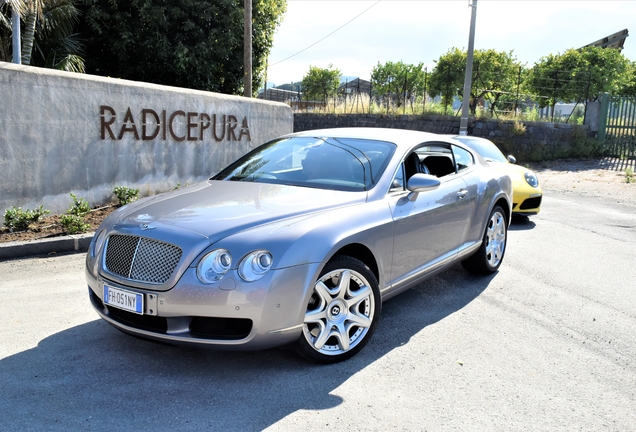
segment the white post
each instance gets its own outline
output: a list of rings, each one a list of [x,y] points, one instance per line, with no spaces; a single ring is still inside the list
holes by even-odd
[[[21,64],[21,40],[20,21],[20,17],[18,12],[12,9],[12,33],[13,63]]]

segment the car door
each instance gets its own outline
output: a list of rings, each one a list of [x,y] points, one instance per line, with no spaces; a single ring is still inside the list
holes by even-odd
[[[396,174],[393,187],[387,196],[393,220],[394,230],[394,248],[391,277],[391,285],[395,285],[394,289],[398,289],[451,260],[455,255],[464,235],[472,201],[467,186],[462,177],[455,171],[439,177],[440,185],[437,189],[419,193],[414,199],[409,199],[410,192],[405,189],[408,173],[402,165]],[[442,148],[446,151],[441,157],[450,158],[455,168],[454,158],[449,144]]]

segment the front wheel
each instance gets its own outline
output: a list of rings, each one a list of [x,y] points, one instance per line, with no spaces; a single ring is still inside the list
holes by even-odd
[[[298,342],[298,350],[302,356],[319,363],[334,363],[348,359],[361,350],[367,343],[374,331],[380,316],[381,303],[377,279],[367,266],[357,259],[346,256],[339,256],[327,263],[313,289],[312,295],[307,306],[302,334]]]
[[[481,246],[474,254],[462,262],[464,268],[474,273],[483,274],[491,274],[497,271],[502,262],[504,256],[507,239],[507,223],[505,213],[500,206],[495,206],[491,213],[486,226]]]

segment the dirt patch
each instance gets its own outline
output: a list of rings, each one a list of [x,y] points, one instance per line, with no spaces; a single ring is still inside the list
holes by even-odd
[[[636,160],[625,161],[617,159],[605,158],[604,159],[570,160],[557,160],[529,166],[538,176],[544,192],[547,196],[554,191],[607,198],[620,202],[636,204]],[[5,227],[0,228],[0,243],[7,242],[22,242],[67,235],[69,234],[60,223],[60,215],[53,215],[42,219],[39,223],[32,225],[29,230],[20,232],[11,232]],[[113,205],[95,209],[86,217],[86,221],[91,226],[88,232],[95,231],[105,217],[119,207]],[[629,183],[626,170],[631,169],[633,179]]]
[[[545,195],[549,195],[551,191],[556,191],[596,197],[609,198],[618,202],[622,202],[636,204],[636,160],[623,160],[611,158],[602,159],[570,160],[557,160],[529,166],[538,176]],[[631,170],[631,179],[626,173]]]

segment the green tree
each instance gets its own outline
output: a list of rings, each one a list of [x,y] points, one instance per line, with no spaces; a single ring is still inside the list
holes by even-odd
[[[617,93],[622,96],[636,96],[636,61],[634,62],[629,62],[622,85]]]
[[[473,66],[471,90],[470,110],[474,116],[479,101],[487,98],[490,102],[490,109],[493,113],[501,100],[507,100],[506,96],[514,93],[518,83],[518,78],[521,65],[516,59],[512,52],[499,52],[488,48],[488,50],[475,50],[473,54]],[[437,64],[430,77],[430,93],[442,96],[444,104],[448,105],[456,95],[462,99],[466,67],[467,53],[457,48],[453,48],[437,60]]]
[[[470,108],[471,112],[475,114],[477,105],[480,100],[485,99],[489,100],[491,114],[495,112],[500,101],[510,100],[515,91],[519,85],[519,76],[522,66],[516,59],[512,51],[508,52],[498,52],[489,48],[488,50],[477,50],[474,54],[473,77]]]
[[[331,63],[328,68],[321,68],[314,66],[310,66],[309,72],[302,78],[303,99],[310,100],[326,102],[328,98],[336,95],[340,82],[341,72],[337,69],[333,69],[333,65]]]
[[[600,94],[606,92],[614,94],[620,93],[621,89],[629,79],[628,74],[630,67],[630,61],[622,55],[619,50],[606,48],[594,47],[587,47],[579,50],[580,58],[580,62],[575,70],[576,75],[584,78],[588,74],[588,83],[585,83],[585,79],[579,80],[578,93],[582,96],[582,90],[587,87],[587,95],[589,100],[597,100]],[[578,97],[572,97],[573,101]],[[570,52],[575,50],[568,50]]]
[[[114,0],[84,0],[85,24],[82,29],[82,35],[87,41],[87,72],[95,74],[231,94],[243,94],[243,0]],[[273,41],[274,31],[281,21],[286,8],[286,0],[253,0],[252,17],[253,89],[260,89],[264,76],[267,57]]]
[[[451,105],[455,96],[461,97],[463,93],[463,87],[466,68],[466,53],[455,47],[444,54],[436,61],[436,65],[429,77],[429,94],[436,96],[440,95],[446,111],[449,105]]]
[[[541,58],[529,71],[524,82],[524,89],[539,98],[539,106],[544,107],[548,106],[553,108],[557,101],[563,97],[566,91],[565,88],[567,77],[563,72],[562,58],[558,55],[551,54]]]
[[[618,50],[595,47],[588,47],[581,49],[570,49],[562,54],[551,54],[540,59],[529,72],[525,84],[529,92],[541,97],[540,106],[550,106],[553,114],[556,102],[581,102],[586,99],[591,100],[597,100],[600,94],[606,92],[614,94],[621,94],[628,87],[630,80],[630,62]]]
[[[379,63],[373,68],[371,77],[373,88],[376,94],[381,97],[394,97],[398,107],[404,105],[408,102],[412,103],[415,95],[424,93],[425,73],[423,69],[423,62],[416,65],[406,64],[401,61],[395,63],[389,61],[383,65]]]

